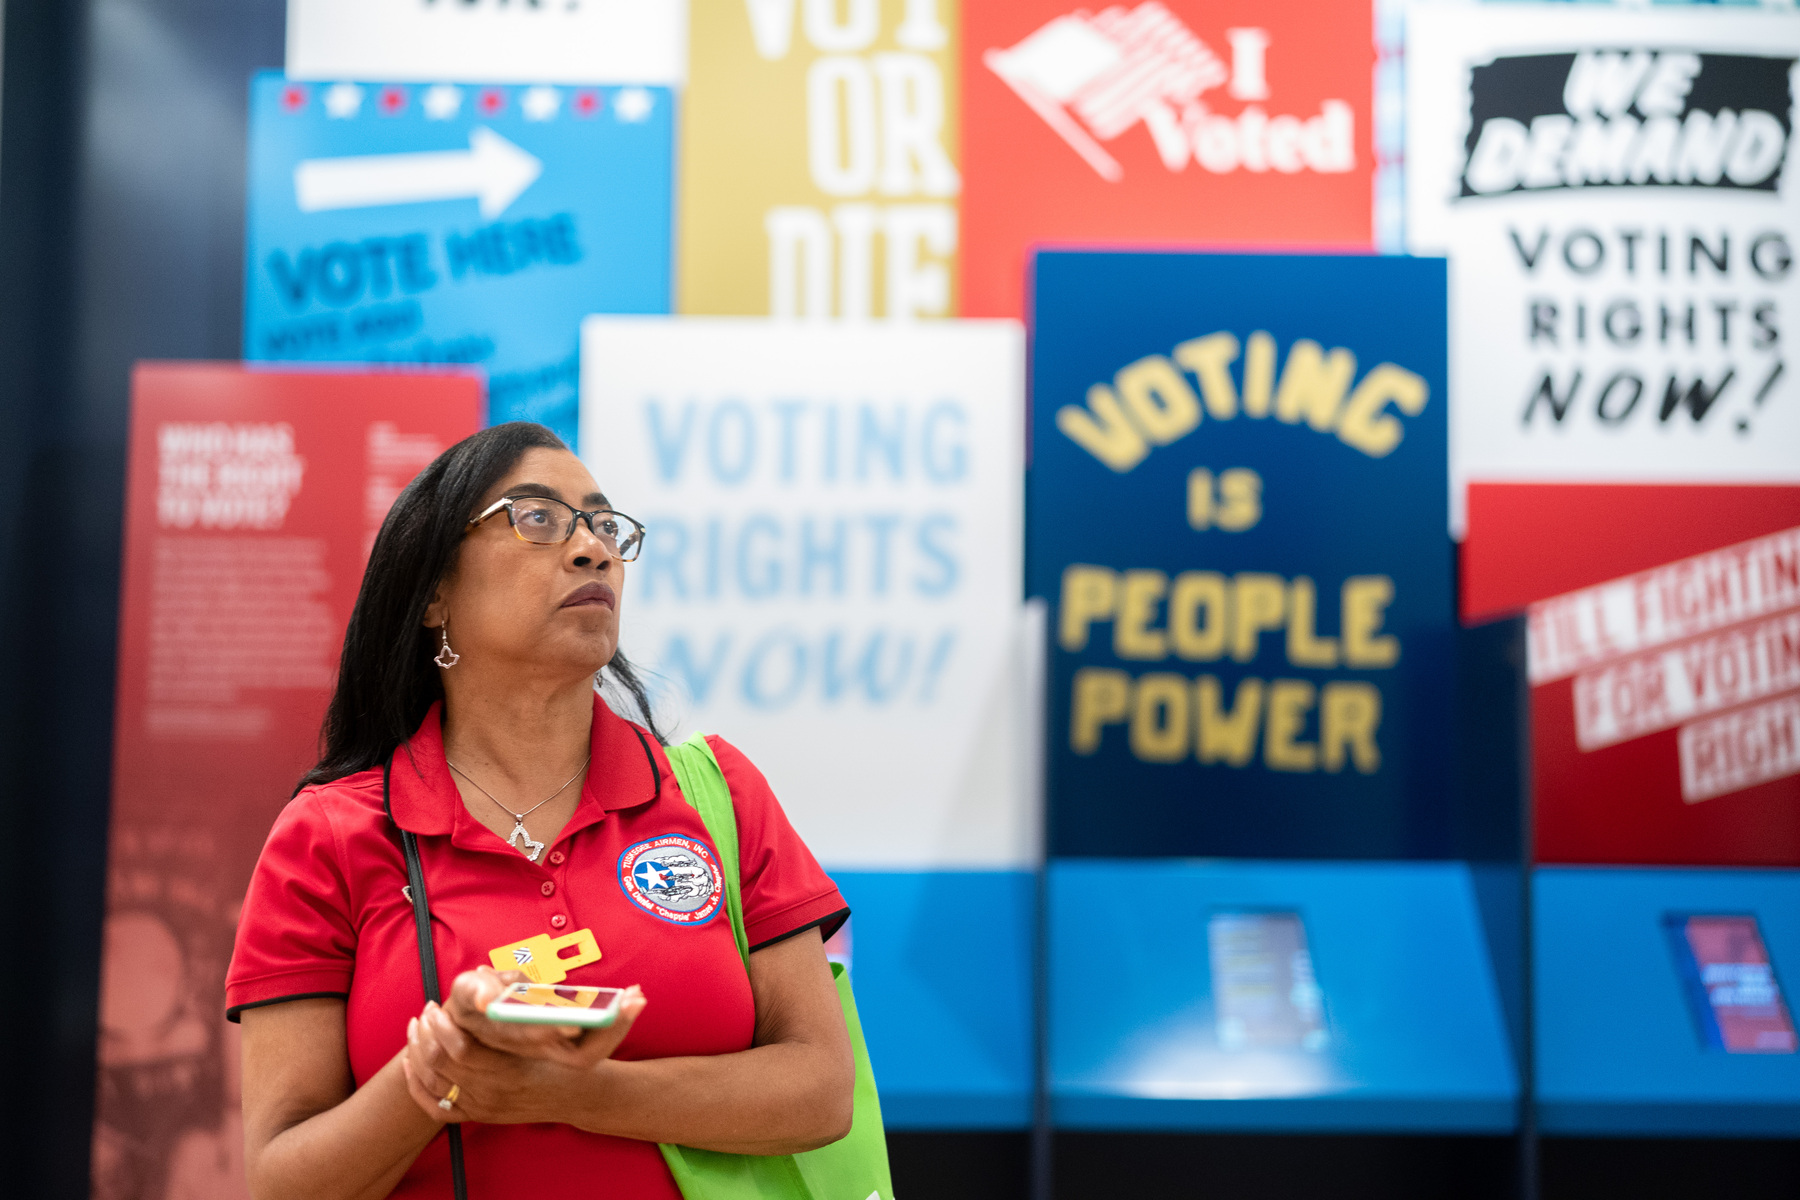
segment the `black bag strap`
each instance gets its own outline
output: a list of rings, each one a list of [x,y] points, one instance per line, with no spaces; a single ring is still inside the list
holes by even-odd
[[[413,833],[394,823],[400,834],[409,884],[408,891],[412,903],[425,996],[428,1001],[441,1003],[441,998],[425,881],[417,840]],[[460,1124],[450,1123],[447,1127],[454,1200],[467,1200],[462,1134]],[[383,786],[384,811],[393,823],[389,791],[392,759],[384,763]]]

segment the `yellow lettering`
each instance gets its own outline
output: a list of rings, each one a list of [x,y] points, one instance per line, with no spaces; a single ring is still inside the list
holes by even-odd
[[[1189,473],[1187,484],[1187,517],[1190,527],[1198,531],[1204,531],[1211,527],[1214,507],[1213,477],[1211,471],[1205,468],[1196,468]]]
[[[1201,410],[1199,401],[1178,369],[1162,355],[1150,355],[1121,369],[1115,374],[1115,386],[1129,416],[1150,442],[1168,444],[1188,434],[1201,422]]]
[[[1272,770],[1294,772],[1310,772],[1316,769],[1318,752],[1314,744],[1297,740],[1304,728],[1315,698],[1315,688],[1311,683],[1300,680],[1273,680],[1269,687],[1264,746],[1264,762]]]
[[[1312,429],[1323,432],[1333,428],[1345,395],[1355,374],[1356,361],[1352,352],[1343,348],[1333,349],[1327,357],[1318,343],[1307,339],[1299,339],[1292,345],[1275,400],[1275,414],[1279,420],[1292,424],[1304,417]]]
[[[1056,413],[1056,425],[1061,432],[1112,470],[1121,473],[1130,471],[1149,453],[1149,447],[1144,437],[1127,419],[1116,395],[1105,384],[1095,384],[1088,389],[1086,409],[1068,404]]]
[[[1116,575],[1110,568],[1072,563],[1063,573],[1059,617],[1059,643],[1064,650],[1077,652],[1086,648],[1089,636],[1089,626],[1094,621],[1111,619],[1115,607]]]
[[[1233,708],[1228,712],[1221,708],[1222,688],[1217,676],[1203,675],[1195,683],[1197,729],[1196,757],[1204,764],[1223,762],[1232,767],[1244,767],[1253,755],[1261,712],[1263,692],[1262,680],[1246,677],[1237,686]]]
[[[1135,686],[1129,730],[1129,742],[1132,753],[1139,760],[1153,762],[1177,762],[1187,757],[1190,735],[1190,722],[1188,682],[1183,676],[1171,673],[1149,673],[1138,679]]]
[[[1083,667],[1074,674],[1073,686],[1070,739],[1071,749],[1078,754],[1091,756],[1099,747],[1104,726],[1120,722],[1127,714],[1131,678],[1123,671],[1106,668]]]
[[[1185,341],[1174,349],[1174,359],[1198,378],[1208,414],[1215,420],[1227,420],[1236,416],[1237,398],[1229,366],[1239,355],[1239,342],[1230,332],[1221,332]]]
[[[1416,416],[1426,407],[1429,389],[1424,379],[1412,372],[1391,363],[1383,363],[1372,369],[1357,386],[1343,412],[1336,432],[1340,440],[1372,457],[1386,457],[1404,437],[1401,422],[1382,410],[1390,400],[1403,414]]]
[[[1343,768],[1346,748],[1358,773],[1371,774],[1380,768],[1381,757],[1375,738],[1381,717],[1381,694],[1373,684],[1357,681],[1340,681],[1326,684],[1321,693],[1320,758],[1325,771],[1336,772]]]
[[[1275,368],[1276,347],[1273,337],[1265,331],[1256,331],[1250,335],[1246,349],[1242,398],[1244,415],[1255,418],[1262,418],[1269,415]]]
[[[1392,667],[1400,657],[1400,643],[1394,635],[1378,634],[1384,622],[1386,608],[1394,599],[1394,584],[1390,576],[1352,576],[1343,583],[1341,594],[1341,632],[1344,663],[1351,667]]]
[[[1177,576],[1168,604],[1168,636],[1176,654],[1189,661],[1213,661],[1223,653],[1228,632],[1227,583],[1223,576],[1214,572],[1188,571]],[[1198,619],[1202,610],[1207,614],[1203,623]]]
[[[1259,648],[1259,637],[1262,632],[1281,628],[1285,612],[1286,587],[1280,575],[1245,572],[1235,576],[1235,596],[1231,607],[1233,622],[1232,655],[1236,661],[1247,662],[1254,658]]]
[[[1298,575],[1292,582],[1288,598],[1287,647],[1288,661],[1292,666],[1334,668],[1338,663],[1337,639],[1316,637],[1316,591],[1313,579]]]
[[[1167,589],[1167,577],[1163,572],[1152,570],[1132,570],[1124,573],[1118,597],[1117,614],[1114,626],[1114,652],[1120,658],[1130,660],[1156,661],[1168,657],[1167,639],[1162,632],[1149,627],[1154,620],[1158,606]]]
[[[1215,520],[1222,530],[1233,532],[1246,530],[1258,523],[1262,514],[1261,499],[1262,481],[1256,472],[1248,468],[1234,468],[1223,472],[1220,478],[1220,494],[1222,501]]]

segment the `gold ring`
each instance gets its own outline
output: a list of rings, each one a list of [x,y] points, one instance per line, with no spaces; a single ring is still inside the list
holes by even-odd
[[[453,1083],[448,1093],[437,1101],[437,1106],[442,1110],[447,1112],[451,1110],[460,1094],[460,1086]]]

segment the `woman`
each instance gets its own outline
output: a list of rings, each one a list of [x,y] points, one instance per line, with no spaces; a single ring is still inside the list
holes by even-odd
[[[689,871],[672,897],[669,872],[643,869],[643,843],[656,842],[657,862],[712,853],[705,826],[677,789],[638,681],[617,648],[626,570],[643,532],[611,507],[582,463],[544,427],[517,422],[488,429],[444,452],[398,499],[378,535],[348,630],[320,759],[274,826],[249,888],[227,984],[228,1017],[242,1021],[246,1170],[256,1197],[451,1196],[446,1122],[463,1122],[469,1194],[479,1200],[518,1194],[672,1200],[680,1196],[655,1142],[750,1154],[792,1154],[840,1139],[850,1127],[855,1066],[822,940],[848,915],[841,897],[789,825],[759,772],[725,741],[710,741],[735,799],[750,966],[747,979],[720,896]],[[571,1040],[552,1028],[490,1024],[484,1008],[517,973],[497,974],[495,965],[520,966],[540,980],[635,988],[614,1027]],[[427,1004],[398,825],[420,842],[444,1005]],[[643,725],[617,716],[597,692],[602,669],[632,698]]]

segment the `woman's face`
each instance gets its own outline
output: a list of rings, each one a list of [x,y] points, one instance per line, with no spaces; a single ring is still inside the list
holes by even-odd
[[[559,544],[533,544],[519,538],[503,509],[466,535],[453,568],[443,580],[424,620],[428,628],[446,625],[451,649],[466,661],[484,668],[503,667],[536,675],[577,677],[594,673],[611,661],[618,643],[618,620],[625,575],[624,564],[593,534],[586,521],[577,522],[571,538]],[[526,451],[505,478],[484,497],[472,517],[504,496],[549,497],[586,512],[610,507],[587,468],[569,451],[537,448]]]

